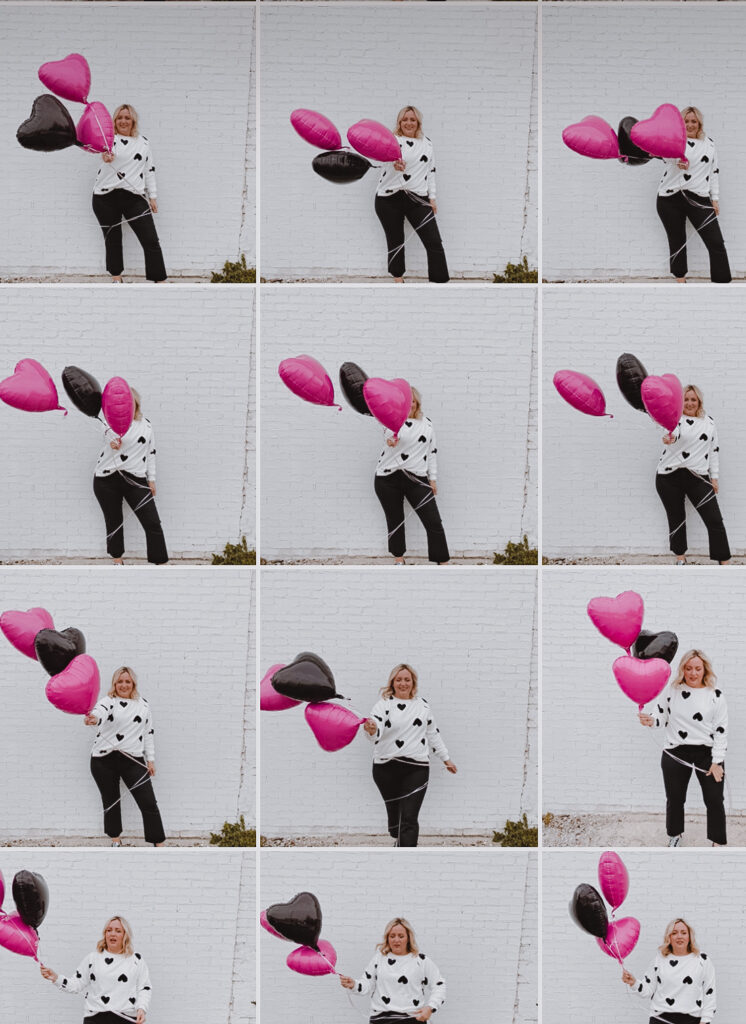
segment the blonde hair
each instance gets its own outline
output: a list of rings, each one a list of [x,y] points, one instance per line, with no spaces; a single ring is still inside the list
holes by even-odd
[[[688,953],[700,954],[700,950],[697,946],[694,931],[687,921],[682,918],[677,918],[668,923],[665,929],[663,943],[659,948],[659,952],[664,956],[672,955],[673,951],[670,940],[671,934],[675,926],[680,923],[687,928],[689,935]]]
[[[131,137],[137,137],[139,133],[138,130],[138,115],[134,107],[130,104],[125,103],[118,106],[115,110],[112,119],[116,131],[116,119],[122,111],[128,111],[132,119]]]
[[[139,420],[142,418],[141,399],[139,392],[135,388],[130,387],[134,402],[134,408],[133,419]]]
[[[418,389],[414,387],[411,387],[412,401],[416,411],[412,414],[413,418],[422,418],[422,402],[421,395]]]
[[[705,416],[705,411],[703,403],[703,394],[699,387],[692,384],[688,384],[683,389],[683,393],[685,397],[687,391],[693,391],[697,397],[699,403],[697,412],[695,415],[696,418],[701,418]]]
[[[687,663],[694,657],[698,657],[703,663],[704,667],[703,682],[704,686],[711,688],[715,688],[717,677],[714,671],[711,663],[707,656],[700,649],[692,649],[684,654],[679,663],[677,673],[671,685],[675,687],[681,686],[684,682],[684,670]]]
[[[129,666],[121,666],[115,670],[113,674],[110,688],[107,695],[110,697],[116,697],[116,684],[124,673],[128,673],[132,679],[133,683],[132,699],[139,699],[140,695],[138,689],[137,677],[134,671]]]
[[[394,130],[394,134],[401,137],[403,134],[400,125],[401,120],[405,114],[411,111],[417,119],[418,125],[415,135],[416,138],[423,138],[422,128],[423,118],[421,112],[414,105],[409,105],[400,109],[396,118],[396,125]]]
[[[698,120],[699,126],[699,130],[696,138],[705,138],[703,115],[699,109],[691,105],[681,109],[681,115],[683,119],[689,114],[694,114]]]
[[[108,948],[106,942],[106,931],[110,924],[115,921],[119,921],[124,931],[124,936],[122,950],[123,954],[131,957],[134,953],[134,941],[131,927],[125,918],[119,915],[113,915],[106,923],[103,930],[102,937],[99,941],[96,948],[99,953],[105,952]]]
[[[397,925],[403,927],[407,933],[408,953],[417,954],[420,952],[416,942],[414,931],[410,923],[405,918],[397,917],[389,921],[385,927],[383,939],[376,947],[382,954],[386,955],[391,951],[388,938],[390,931]]]
[[[388,678],[387,685],[380,690],[381,696],[385,698],[395,695],[393,684],[393,680],[400,671],[407,670],[411,675],[413,682],[411,697],[413,697],[417,694],[418,675],[414,668],[405,663],[400,663],[392,670]]]

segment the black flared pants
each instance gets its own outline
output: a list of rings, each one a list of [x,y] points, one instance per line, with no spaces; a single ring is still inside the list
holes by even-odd
[[[120,782],[124,782],[135,800],[142,814],[146,842],[155,844],[165,841],[165,833],[151,780],[142,781],[148,769],[144,758],[134,759],[117,750],[108,754],[91,758],[91,773],[100,791],[104,812],[104,831],[110,838],[117,838],[121,835],[122,825],[120,791]]]
[[[146,279],[155,282],[165,281],[167,277],[163,256],[154,221],[148,201],[143,197],[122,188],[117,188],[108,193],[93,195],[92,206],[104,234],[107,272],[113,276],[120,276],[124,269],[122,242],[122,217],[128,222],[144,250]]]
[[[712,764],[712,748],[704,745],[681,745],[671,749],[670,753],[662,752],[661,765],[666,796],[666,829],[669,836],[683,835],[685,822],[684,810],[688,785],[694,769],[675,760],[672,755],[703,770],[695,772],[701,788],[706,810],[708,840],[719,845],[727,845],[726,820],[724,805],[725,778],[719,783],[710,775],[705,774]]]
[[[107,535],[107,552],[113,558],[121,558],[124,552],[124,534],[123,501],[127,502],[145,531],[148,561],[155,564],[164,564],[169,560],[161,523],[153,496],[150,492],[147,480],[122,471],[117,471],[105,476],[94,476],[93,489],[104,516]]]
[[[373,778],[386,804],[389,836],[397,840],[397,845],[404,847],[417,847],[419,832],[418,815],[424,799],[429,776],[429,765],[412,761],[394,759],[386,762],[373,764]]]
[[[374,484],[376,494],[384,510],[389,537],[388,550],[396,558],[402,557],[406,550],[406,539],[404,521],[404,498],[412,506],[426,531],[429,561],[439,563],[447,562],[450,557],[445,533],[435,498],[430,484],[426,477],[415,476],[402,470],[398,470],[388,475],[376,475]]]
[[[728,561],[731,556],[728,540],[717,498],[709,478],[700,476],[683,467],[670,473],[656,473],[656,490],[664,506],[668,521],[670,550],[678,556],[685,555],[687,548],[685,497],[688,497],[704,523],[708,533],[710,559],[719,562]]]
[[[680,191],[671,196],[657,196],[657,211],[666,232],[669,245],[671,274],[677,278],[685,278],[688,268],[686,242],[686,222],[688,218],[698,232],[708,251],[710,263],[710,274],[712,283],[730,283],[732,278],[722,233],[710,199],[688,191]]]
[[[398,190],[392,196],[375,196],[375,210],[385,232],[388,257],[388,271],[394,277],[403,277],[405,270],[405,219],[411,223],[426,249],[429,282],[446,284],[449,280],[448,268],[441,238],[433,210],[426,198]]]

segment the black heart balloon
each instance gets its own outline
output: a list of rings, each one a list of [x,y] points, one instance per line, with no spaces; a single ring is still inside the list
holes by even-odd
[[[47,885],[42,875],[25,870],[21,870],[15,875],[12,885],[12,895],[21,920],[27,925],[35,929],[39,927],[46,915],[49,903],[49,893]]]
[[[70,365],[64,368],[62,375],[62,382],[67,395],[78,410],[91,417],[98,417],[101,411],[102,401],[102,390],[98,381],[90,374],[78,367]]]
[[[360,414],[372,416],[363,394],[363,385],[368,378],[367,374],[356,364],[352,362],[344,362],[340,368],[339,375],[340,387],[348,403]]]
[[[577,886],[569,905],[570,914],[577,925],[586,932],[605,940],[608,929],[608,916],[605,903],[599,892],[591,885],[583,883]]]
[[[633,355],[629,353],[624,353],[617,359],[616,370],[616,377],[619,388],[627,402],[634,408],[645,413],[646,411],[641,394],[641,384],[648,375],[647,371],[641,362]]]
[[[322,913],[318,899],[313,893],[303,891],[295,896],[290,902],[271,905],[266,911],[266,917],[270,925],[281,935],[290,941],[318,950],[318,944],[322,923]]]
[[[655,633],[646,630],[642,630],[633,645],[633,656],[642,660],[654,658],[661,658],[670,664],[675,656],[678,649],[679,642],[676,634],[670,631],[663,631]]]
[[[281,669],[272,676],[271,684],[278,693],[296,700],[315,703],[343,696],[337,693],[333,675],[328,665],[317,655],[312,652],[302,652],[296,656],[293,662]]]
[[[637,123],[638,119],[631,116],[623,117],[619,124],[617,134],[620,154],[619,161],[631,165],[643,165],[650,161],[651,157],[648,153],[640,148],[631,140],[630,133],[632,127]]]
[[[337,150],[319,153],[312,161],[312,169],[325,180],[335,183],[349,183],[361,179],[372,165],[368,160],[356,153],[343,150]]]
[[[49,675],[55,675],[63,671],[76,656],[85,653],[86,649],[85,637],[81,631],[73,627],[69,627],[59,632],[52,629],[43,629],[36,634],[34,644],[37,658]]]
[[[17,141],[25,148],[36,151],[49,152],[60,150],[76,144],[77,140],[75,124],[68,110],[54,95],[42,94],[34,100],[30,117],[19,126],[16,133]]]

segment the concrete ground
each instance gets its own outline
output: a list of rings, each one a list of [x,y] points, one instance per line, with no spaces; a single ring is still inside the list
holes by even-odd
[[[560,278],[554,278],[546,277],[542,279],[543,283],[550,284],[568,283],[572,284],[585,283],[600,284],[621,283],[630,284],[649,283],[664,284],[669,283],[673,285],[677,282],[669,275],[658,277],[630,276],[580,277],[567,276]],[[711,284],[709,277],[690,277],[686,278],[688,284]],[[734,277],[733,281],[744,280],[743,278]]]
[[[262,565],[358,565],[391,566],[395,563],[390,556],[341,556],[334,558],[316,558],[263,561]],[[449,564],[454,565],[484,565],[493,564],[493,555],[482,557],[452,557]],[[407,555],[405,564],[412,565],[432,565],[426,557],[417,557]]]
[[[63,274],[50,274],[41,276],[10,276],[0,277],[0,284],[16,284],[35,283],[47,285],[52,284],[110,284],[111,280],[109,274],[89,275]],[[183,284],[210,283],[211,277],[211,271],[206,271],[203,275],[191,276],[173,276],[168,279],[167,284]],[[148,284],[144,275],[126,274],[124,284]],[[218,271],[223,268],[214,268]]]
[[[111,559],[107,556],[96,558],[66,557],[31,559],[0,559],[0,565],[111,565]],[[166,565],[166,569],[170,565],[201,565],[212,564],[210,555],[203,558],[177,558],[171,557]],[[148,565],[147,558],[129,557],[125,556],[125,565]]]
[[[107,837],[96,836],[92,837],[48,836],[42,838],[14,839],[0,835],[0,846],[10,847],[41,848],[61,847],[68,848],[111,848],[111,840]],[[166,839],[165,847],[210,847],[209,834],[199,836],[171,838]],[[142,837],[122,836],[123,848],[151,848]]]
[[[643,554],[623,554],[619,555],[598,556],[556,557],[543,556],[543,565],[675,565],[675,557],[670,554],[657,555]],[[687,553],[687,565],[715,565],[706,554],[695,554]],[[746,555],[733,555],[732,564],[739,565],[746,564]]]
[[[395,847],[394,840],[388,835],[360,833],[341,833],[322,837],[305,835],[290,837],[262,837],[262,846],[267,847]],[[493,846],[491,833],[482,835],[431,835],[419,834],[419,847],[456,847]]]
[[[379,284],[388,285],[392,284],[392,279],[389,275],[372,276],[337,275],[321,277],[276,278],[261,278],[262,283],[278,283],[297,284],[301,283],[348,284]],[[482,277],[450,278],[450,284],[478,284],[493,283],[493,273]],[[427,278],[407,275],[404,283],[419,284],[430,284]]]
[[[584,847],[588,846],[605,847],[631,846],[638,847],[666,847],[668,843],[664,814],[638,813],[625,812],[617,814],[551,815],[550,823],[543,826],[541,843],[545,847]],[[686,814],[686,827],[682,847],[686,848],[711,846],[706,836],[705,814]],[[728,820],[729,846],[746,846],[746,816],[729,815]]]

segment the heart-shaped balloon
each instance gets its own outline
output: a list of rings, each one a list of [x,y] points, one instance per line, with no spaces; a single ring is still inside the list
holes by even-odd
[[[357,412],[363,415],[371,416],[372,414],[368,408],[363,395],[363,387],[369,376],[355,362],[344,362],[340,368],[339,375],[340,386],[347,401]]]
[[[260,924],[262,928],[272,935],[284,941],[289,941],[272,927],[267,920],[266,911],[262,910],[260,913],[259,918]]]
[[[348,745],[355,737],[359,728],[366,720],[345,707],[336,704],[322,703],[309,703],[305,710],[305,718],[314,735],[322,748],[327,751],[336,751]]]
[[[630,656],[622,656],[613,662],[613,672],[619,686],[626,695],[637,704],[640,710],[647,703],[655,699],[664,688],[670,676],[670,665],[661,658],[652,658],[648,660],[640,660]]]
[[[643,598],[637,593],[632,591],[626,591],[613,598],[607,597],[596,597],[590,600],[587,607],[587,612],[593,623],[604,637],[628,650],[639,634],[641,629],[644,612]]]
[[[73,53],[60,60],[45,63],[38,69],[38,75],[42,83],[55,94],[65,99],[82,103],[87,101],[91,80],[90,68],[85,57],[77,53]]]
[[[315,895],[306,890],[295,895],[289,902],[274,904],[266,909],[266,918],[271,927],[283,937],[293,942],[319,950],[318,941],[322,924],[322,914],[319,902]]]
[[[313,158],[311,166],[313,171],[324,179],[333,183],[344,184],[360,180],[372,166],[370,162],[358,154],[347,150],[337,150],[318,154]]]
[[[62,672],[50,677],[46,687],[46,697],[55,707],[64,712],[76,715],[86,715],[92,710],[98,698],[100,686],[99,670],[94,659],[85,653],[74,658]]]
[[[260,686],[260,710],[273,711],[280,711],[299,705],[301,701],[289,698],[284,696],[274,689],[272,682],[272,678],[275,673],[286,667],[284,664],[275,664],[266,672],[261,681]]]
[[[354,149],[365,157],[375,161],[390,162],[400,160],[402,156],[401,147],[396,137],[390,129],[378,122],[368,119],[363,119],[349,128],[347,132],[347,138],[350,144]]]
[[[604,851],[599,858],[598,871],[598,877],[603,895],[615,912],[627,896],[629,885],[629,876],[621,857],[613,851]]]
[[[596,159],[616,159],[619,155],[619,147],[617,137],[612,127],[601,117],[594,115],[588,115],[579,122],[568,126],[563,130],[562,135],[563,142],[574,152]]]
[[[629,134],[633,126],[638,123],[636,118],[628,116],[621,119],[619,123],[617,132],[619,149],[619,161],[629,165],[643,165],[650,161],[650,155],[633,143]]]
[[[647,376],[641,386],[641,396],[645,407],[651,418],[670,432],[676,429],[683,412],[683,388],[677,377],[672,374],[665,374],[661,376]]]
[[[40,874],[25,870],[21,870],[15,874],[12,885],[12,895],[22,922],[34,929],[38,929],[45,917],[49,906],[49,893],[46,881]]]
[[[101,412],[102,390],[98,381],[88,372],[76,366],[71,365],[64,368],[62,375],[63,386],[70,399],[78,410],[90,417],[97,418]]]
[[[74,121],[66,107],[55,97],[49,94],[43,94],[34,100],[30,116],[17,128],[16,137],[20,145],[29,150],[47,152],[59,151],[75,144],[77,139]]]
[[[34,643],[36,636],[40,630],[54,628],[52,616],[45,608],[35,607],[24,611],[9,610],[0,615],[0,629],[11,644],[20,652],[33,660],[37,659]]]
[[[4,879],[1,870],[0,872],[0,916],[4,915],[3,914],[2,909],[1,910],[4,899],[5,891]]]
[[[306,354],[285,359],[279,364],[278,371],[281,380],[295,395],[312,404],[341,407],[334,402],[334,389],[330,378],[323,366],[316,359]]]
[[[294,700],[308,702],[321,702],[341,695],[337,693],[333,675],[330,669],[322,659],[310,652],[302,652],[288,665],[281,669],[272,676],[271,685],[279,693]]]
[[[635,145],[652,156],[666,158],[684,158],[686,151],[686,130],[683,118],[678,108],[672,104],[666,103],[658,107],[650,118],[638,122],[630,128],[630,139]]]
[[[577,925],[583,930],[597,937],[603,937],[607,934],[608,924],[608,916],[605,904],[599,892],[592,886],[586,883],[582,883],[576,887],[569,905],[570,914]]]
[[[341,147],[342,143],[341,135],[335,125],[324,114],[308,109],[300,108],[293,111],[290,116],[291,123],[296,132],[307,142],[323,150],[335,151]]]
[[[615,921],[609,922],[608,928],[605,940],[601,938],[597,938],[598,945],[607,955],[621,962],[634,950],[638,940],[640,931],[640,923],[636,918],[629,917]]]
[[[590,376],[571,370],[560,370],[554,374],[553,383],[560,396],[575,409],[589,415],[598,417],[605,416],[613,417],[605,411],[605,398],[599,385]]]
[[[134,414],[134,398],[127,382],[122,377],[112,377],[105,386],[102,395],[102,410],[107,423],[112,430],[121,437],[125,434],[133,422]]]
[[[670,664],[675,656],[679,643],[676,634],[670,631],[663,631],[656,633],[642,630],[634,644],[632,650],[633,655],[639,659],[661,658]]]
[[[13,375],[0,382],[0,399],[10,406],[24,411],[37,412],[56,410],[63,411],[67,416],[67,410],[59,405],[57,389],[51,377],[44,367],[34,359],[26,358],[17,363]]]
[[[627,402],[634,408],[642,412],[646,411],[642,398],[641,391],[642,383],[648,375],[647,371],[641,362],[631,353],[624,353],[617,359],[616,370],[616,377],[619,388]]]
[[[76,127],[76,134],[79,145],[88,152],[96,153],[111,152],[114,141],[114,125],[110,114],[104,104],[95,101],[87,105]]]
[[[34,928],[25,924],[17,913],[12,913],[0,917],[0,946],[20,955],[28,956],[36,959],[39,941],[39,936]]]
[[[51,628],[42,629],[37,633],[34,643],[37,659],[50,675],[56,675],[64,670],[76,656],[86,652],[86,641],[83,633],[75,627],[69,627],[59,632]]]
[[[337,960],[337,955],[333,946],[327,940],[319,940],[319,951],[306,946],[301,946],[290,953],[286,960],[287,966],[297,973],[309,976],[319,976],[336,973],[335,968]]]
[[[381,378],[369,378],[363,384],[363,396],[366,404],[373,416],[385,427],[397,435],[402,426],[409,416],[412,406],[412,393],[410,385],[403,379],[388,380]]]

